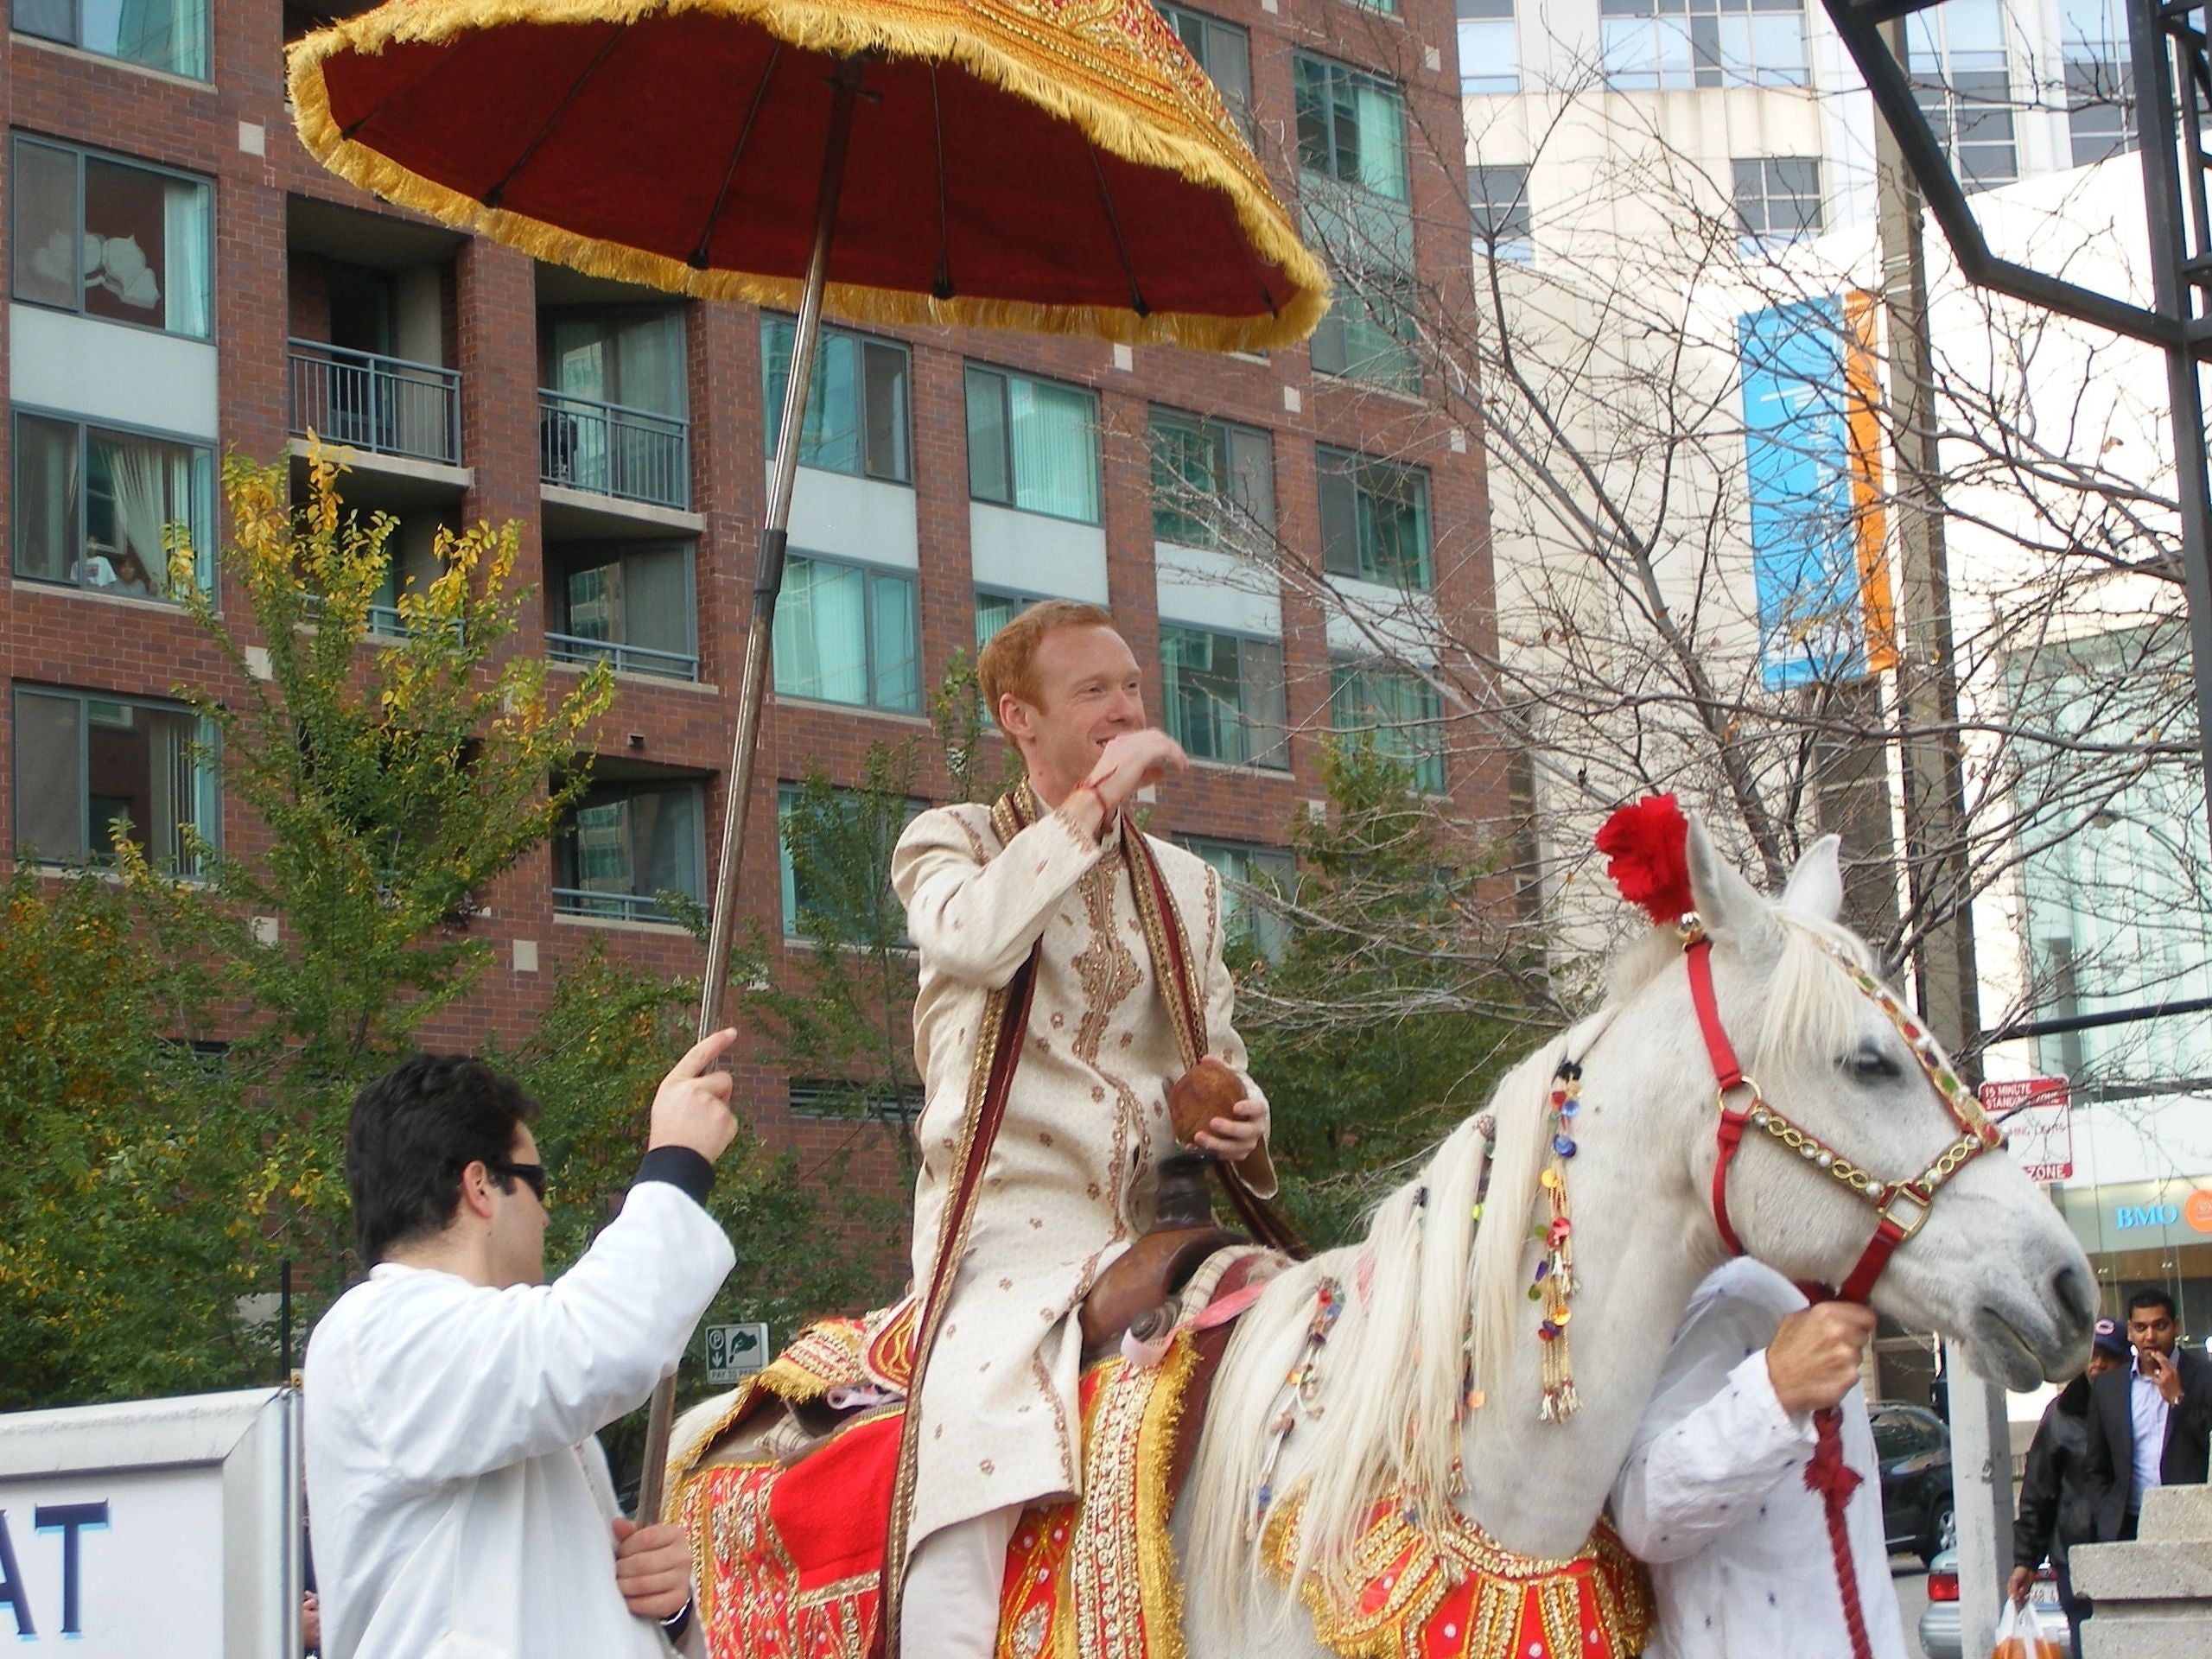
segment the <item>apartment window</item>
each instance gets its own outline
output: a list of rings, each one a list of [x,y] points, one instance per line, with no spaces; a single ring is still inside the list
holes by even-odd
[[[204,340],[212,329],[211,191],[204,181],[94,152],[16,136],[13,148],[11,238],[14,297],[22,301]]]
[[[579,663],[607,662],[619,671],[694,680],[698,678],[693,554],[688,543],[575,547],[556,544],[548,548],[548,586],[551,589],[554,626],[547,639],[549,655],[556,660]]]
[[[1410,767],[1414,787],[1424,793],[1440,794],[1446,789],[1441,699],[1434,687],[1421,676],[1376,665],[1340,662],[1332,668],[1332,729],[1364,743]]]
[[[783,932],[787,938],[807,938],[857,945],[881,943],[906,944],[905,916],[889,881],[892,854],[906,825],[926,807],[923,801],[907,800],[897,814],[873,807],[880,798],[842,788],[829,791],[827,811],[801,813],[802,786],[784,785],[779,790],[779,838],[781,859]]]
[[[214,563],[212,537],[213,454],[207,448],[49,416],[19,414],[15,421],[14,496],[14,570],[18,576],[120,595],[170,598],[169,544],[187,537],[195,551],[196,576],[204,591],[211,586]]]
[[[1327,573],[1420,591],[1428,591],[1433,582],[1427,475],[1424,469],[1323,447],[1316,451],[1324,562]]]
[[[1288,767],[1282,649],[1280,643],[1163,622],[1160,636],[1166,729],[1192,759],[1282,769]]]
[[[1189,547],[1210,548],[1218,545],[1224,526],[1243,517],[1265,534],[1274,529],[1272,442],[1266,431],[1155,408],[1149,412],[1154,538]]]
[[[918,1118],[925,1102],[925,1092],[918,1085],[888,1085],[880,1080],[865,1081],[793,1079],[788,1084],[788,1109],[796,1116],[820,1118],[861,1118],[909,1125]]]
[[[157,868],[181,876],[200,874],[200,844],[214,845],[219,839],[219,810],[213,725],[179,706],[79,692],[18,687],[15,697],[15,840],[44,863],[67,865],[111,863],[118,834],[128,835]]]
[[[690,505],[684,314],[679,307],[620,307],[546,312],[540,323],[541,388],[540,392],[541,479],[554,485],[682,509]]]
[[[2061,0],[2061,41],[2072,163],[2078,167],[2133,151],[2139,143],[2129,49],[2125,18],[2116,0]]]
[[[824,327],[818,341],[799,457],[801,464],[830,471],[900,483],[912,482],[909,416],[910,357],[905,346]],[[796,325],[788,318],[769,315],[762,317],[764,406],[767,446],[772,455],[789,374]]]
[[[1906,65],[1917,101],[1965,190],[1969,193],[2015,181],[2018,176],[2013,102],[2005,39],[2006,22],[1999,0],[1947,0],[1945,3],[1906,16]]]
[[[1004,626],[1031,605],[1039,602],[1045,595],[1017,594],[978,588],[976,593],[976,648],[979,653]]]
[[[1336,290],[1334,303],[1315,329],[1309,344],[1311,365],[1317,372],[1363,382],[1414,397],[1420,394],[1421,381],[1414,315],[1415,285],[1411,278],[1394,272],[1363,270],[1332,261],[1332,273]]]
[[[12,20],[16,30],[139,66],[194,79],[207,79],[207,6],[205,0],[13,0]]]
[[[1514,0],[1456,0],[1458,47],[1462,93],[1469,94],[1508,94],[1520,90],[1517,32]]]
[[[1751,241],[1788,241],[1821,230],[1823,225],[1819,159],[1808,156],[1770,156],[1733,160],[1733,201],[1741,236]]]
[[[1613,91],[1666,90],[1729,86],[1796,86],[1808,84],[1803,0],[1601,0],[1601,53],[1605,85]]]
[[[1180,842],[1221,876],[1224,936],[1232,942],[1246,940],[1266,958],[1278,960],[1288,938],[1288,918],[1268,899],[1291,897],[1297,878],[1294,856],[1286,849],[1186,836]]]
[[[1249,35],[1246,29],[1185,8],[1155,0],[1156,8],[1214,84],[1232,117],[1249,140],[1255,134],[1250,68]]]
[[[1294,55],[1294,91],[1300,166],[1306,173],[1369,191],[1395,202],[1406,202],[1409,195],[1402,93],[1393,83],[1342,64],[1300,54]]]
[[[973,499],[1096,525],[1101,521],[1096,401],[1091,391],[969,365],[966,377],[969,463]]]
[[[673,919],[660,895],[673,893],[704,905],[704,790],[695,781],[651,783],[624,779],[594,785],[554,836],[555,906],[560,913],[632,922],[667,922]]]
[[[1470,207],[1476,253],[1481,257],[1525,264],[1533,260],[1533,216],[1529,197],[1529,167],[1523,165],[1475,165],[1468,168]]]
[[[790,556],[774,620],[775,689],[779,696],[842,703],[905,713],[921,711],[917,587],[912,576],[809,555]]]

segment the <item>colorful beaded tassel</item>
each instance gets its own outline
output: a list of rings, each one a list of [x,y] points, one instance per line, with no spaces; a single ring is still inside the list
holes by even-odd
[[[1566,1166],[1577,1152],[1575,1135],[1581,1071],[1579,1063],[1567,1059],[1556,1070],[1549,1100],[1552,1116],[1549,1163],[1540,1176],[1549,1214],[1538,1236],[1543,1247],[1528,1295],[1544,1309],[1539,1332],[1543,1376],[1539,1416],[1545,1421],[1562,1421],[1578,1408],[1569,1344],[1570,1300],[1575,1289]]]

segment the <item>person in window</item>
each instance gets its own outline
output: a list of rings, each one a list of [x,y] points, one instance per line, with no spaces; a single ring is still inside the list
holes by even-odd
[[[2179,1327],[2171,1295],[2161,1287],[2145,1287],[2129,1297],[2126,1328],[2135,1355],[2134,1365],[2109,1372],[2092,1384],[2087,1457],[2097,1542],[2134,1540],[2144,1495],[2160,1484],[2204,1484],[2212,1459],[2212,1363],[2178,1344]]]
[[[2056,1571],[2060,1605],[2068,1620],[2075,1653],[2080,1650],[2080,1621],[2087,1613],[2073,1593],[2067,1558],[2071,1545],[2090,1540],[2094,1527],[2087,1463],[2088,1427],[2091,1387],[2094,1379],[2126,1365],[2129,1349],[2118,1321],[2108,1318],[2096,1320],[2088,1370],[2071,1382],[2047,1405],[2027,1453],[2012,1541],[2013,1565],[2007,1592],[2016,1604],[2027,1600],[2037,1566],[2048,1556]]]
[[[620,1514],[597,1429],[640,1404],[670,1370],[734,1260],[727,1235],[703,1206],[717,1159],[734,1137],[730,1074],[708,1070],[736,1037],[728,1029],[698,1043],[665,1077],[651,1107],[648,1150],[620,1212],[569,1272],[544,1284],[545,1175],[529,1124],[536,1106],[511,1079],[467,1057],[416,1055],[360,1092],[348,1123],[345,1165],[359,1248],[371,1275],[341,1296],[313,1332],[304,1370],[305,1453],[324,1659],[530,1659],[556,1655],[660,1659],[673,1639],[698,1650],[688,1535],[674,1525],[637,1526]]]
[[[135,550],[126,548],[120,552],[115,563],[111,591],[124,595],[150,596],[154,594],[153,582],[145,564]]]

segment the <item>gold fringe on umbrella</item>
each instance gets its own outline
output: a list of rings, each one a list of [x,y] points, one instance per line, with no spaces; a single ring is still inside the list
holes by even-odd
[[[1044,0],[860,0],[836,6],[791,0],[391,0],[373,10],[321,29],[289,48],[289,86],[300,138],[329,170],[395,204],[592,275],[709,298],[791,310],[798,306],[804,279],[710,270],[486,205],[346,137],[332,113],[322,71],[327,60],[345,53],[376,54],[394,43],[442,44],[470,32],[524,22],[548,25],[628,24],[657,16],[701,14],[745,20],[796,48],[834,55],[872,54],[949,63],[1072,124],[1097,147],[1135,165],[1163,168],[1227,196],[1251,248],[1294,286],[1275,313],[1255,318],[956,296],[829,283],[824,308],[845,319],[882,325],[987,327],[1083,335],[1127,343],[1170,343],[1212,351],[1260,351],[1303,341],[1329,308],[1332,285],[1321,264],[1305,246],[1210,80],[1195,67],[1172,80],[1173,100],[1124,74],[1111,89],[1098,82],[1106,60]]]

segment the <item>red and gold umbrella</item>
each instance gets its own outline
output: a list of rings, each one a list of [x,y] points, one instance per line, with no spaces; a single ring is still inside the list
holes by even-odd
[[[1208,79],[1145,0],[392,0],[294,46],[289,79],[299,133],[310,152],[336,173],[397,203],[587,272],[693,295],[796,308],[798,321],[779,433],[800,432],[823,311],[863,322],[1008,327],[1221,350],[1260,350],[1303,340],[1328,307],[1328,284]],[[697,1029],[717,1030],[798,445],[780,441],[761,537]],[[673,1379],[655,1393],[639,1513],[659,1513]]]
[[[856,321],[1010,327],[1227,350],[1259,350],[1304,339],[1326,307],[1327,283],[1208,79],[1147,0],[861,0],[838,6],[770,0],[395,0],[295,46],[289,82],[302,141],[332,170],[396,202],[584,271],[697,296],[795,308],[803,297],[841,60],[860,60],[860,96],[849,118],[855,156],[832,226],[823,307]]]

